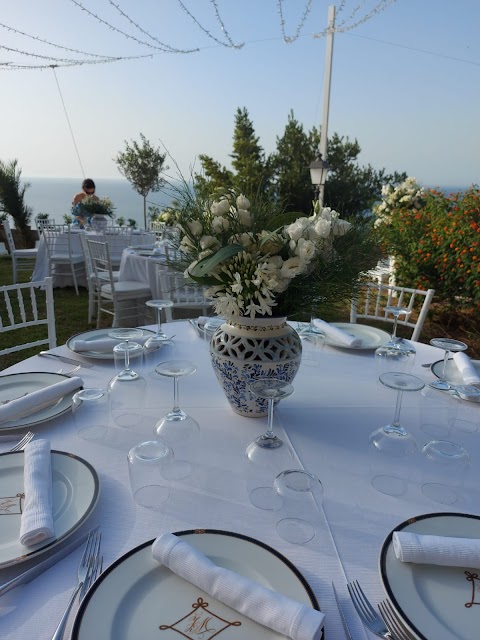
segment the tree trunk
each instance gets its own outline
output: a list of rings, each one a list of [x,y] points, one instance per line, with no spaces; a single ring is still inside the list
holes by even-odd
[[[146,204],[146,196],[144,196],[144,229],[147,230],[147,221]]]

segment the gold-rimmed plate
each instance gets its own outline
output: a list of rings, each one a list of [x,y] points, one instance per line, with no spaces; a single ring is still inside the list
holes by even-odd
[[[105,571],[87,595],[79,610],[72,633],[72,640],[100,640],[140,638],[144,640],[158,640],[163,632],[167,638],[182,637],[204,639],[219,635],[237,640],[274,640],[283,636],[243,616],[178,576],[152,558],[152,540],[137,547],[120,558]],[[255,539],[236,533],[214,530],[191,530],[177,533],[217,564],[247,577],[271,589],[318,609],[318,603],[307,581],[294,565],[274,549]],[[198,615],[196,621],[187,616],[195,611],[199,598],[208,603],[208,615]]]
[[[53,548],[73,534],[91,514],[98,500],[100,488],[98,476],[93,467],[80,457],[69,453],[52,450],[52,491],[55,538],[27,548],[19,543],[19,539],[24,483],[24,452],[8,452],[0,455],[0,568],[8,567],[33,558]]]
[[[71,337],[67,340],[66,345],[71,351],[83,357],[101,360],[114,360],[113,349],[107,352],[95,350],[95,341],[98,340],[108,339],[111,328],[106,328],[104,329],[98,329],[82,332]],[[75,351],[74,346],[75,340],[80,340],[88,342],[92,342],[92,350],[84,351]],[[148,337],[155,334],[155,332],[141,327],[144,335]]]

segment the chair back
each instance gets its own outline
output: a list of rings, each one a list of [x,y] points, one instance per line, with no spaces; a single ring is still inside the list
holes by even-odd
[[[114,228],[110,227],[105,230],[104,238],[108,244],[110,257],[113,265],[119,265],[123,251],[131,244],[132,232],[132,228],[118,227]]]
[[[384,308],[388,306],[400,306],[406,308],[411,312],[405,319],[399,318],[398,325],[408,326],[413,329],[411,339],[417,341],[419,337],[435,292],[435,289],[423,290],[399,286],[387,285],[380,282],[375,283],[369,282],[358,286],[352,298],[350,318],[350,322],[354,323],[359,319],[380,320],[394,324],[394,317]]]
[[[42,281],[0,287],[0,333],[7,332],[12,330],[25,329],[35,326],[45,326],[47,334],[45,338],[27,342],[0,350],[0,355],[4,355],[29,348],[47,344],[49,349],[56,347],[56,336],[53,289],[53,282],[51,276]],[[15,342],[18,342],[18,334],[15,334]]]
[[[106,235],[111,235],[115,234],[119,235],[126,236],[130,239],[133,231],[133,228],[129,226],[118,226],[112,225],[106,227],[105,232]]]
[[[55,224],[55,222],[53,218],[35,218],[35,224],[38,232],[40,235],[43,231],[45,227],[50,227]]]
[[[85,259],[85,264],[87,276],[89,282],[95,277],[95,273],[91,256],[86,236],[84,232],[80,232],[79,236],[82,249]]]
[[[109,284],[113,294],[115,290],[111,261],[108,243],[92,240],[87,237],[86,240],[88,250],[92,265],[95,278],[97,282],[97,289],[100,290],[102,285]]]
[[[163,265],[157,265],[157,272],[161,285],[162,297],[173,301],[173,306],[165,309],[166,318],[168,322],[173,320],[172,309],[179,308],[183,308],[202,309],[204,315],[207,315],[211,302],[204,297],[203,288],[186,280],[183,274],[166,269]]]
[[[52,224],[42,228],[48,255],[51,260],[54,256],[71,257],[72,253],[71,246],[71,230],[70,225],[60,224]]]
[[[150,221],[149,228],[150,232],[152,232],[155,236],[155,241],[159,242],[165,240],[166,226],[164,222],[156,221]]]
[[[12,231],[9,224],[8,220],[4,220],[3,225],[7,241],[8,248],[11,255],[16,249]]]

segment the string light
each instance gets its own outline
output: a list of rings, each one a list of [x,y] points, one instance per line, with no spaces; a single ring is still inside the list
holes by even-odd
[[[102,19],[96,14],[85,7],[77,0],[69,0],[77,7],[110,29],[140,44],[156,50],[168,53],[191,53],[198,52],[198,48],[185,50],[183,49],[175,49],[167,45],[157,46],[139,39],[121,30]]]
[[[362,3],[354,8],[348,17],[334,27],[333,31],[339,33],[344,33],[353,29],[369,20],[375,15],[380,13],[397,0],[380,0],[372,9],[361,18],[352,24],[347,24],[350,19],[362,8],[365,2]],[[328,27],[323,32],[315,33],[313,37],[318,38],[323,37],[328,31]]]
[[[285,32],[285,21],[283,13],[283,0],[278,0],[278,10],[280,17],[280,21],[282,36],[285,43],[291,43],[297,40],[299,37],[304,24],[310,12],[311,8],[312,0],[308,0],[301,19],[298,25],[294,36],[287,36]]]
[[[242,48],[244,45],[244,43],[236,44],[233,42],[225,26],[220,14],[216,0],[211,0],[215,10],[216,17],[225,36],[232,47],[238,49]]]
[[[223,42],[217,38],[199,22],[196,18],[188,9],[181,0],[177,0],[178,3],[183,10],[193,21],[200,30],[208,37],[220,45],[229,48],[236,48],[238,49],[244,46],[244,43],[234,45],[222,21],[221,22],[221,26],[224,33],[227,39],[231,44]],[[215,7],[218,13],[218,6],[214,3]]]

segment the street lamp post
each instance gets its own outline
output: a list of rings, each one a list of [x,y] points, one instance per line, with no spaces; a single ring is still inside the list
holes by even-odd
[[[330,168],[327,162],[322,157],[322,153],[318,152],[315,158],[309,166],[312,185],[315,187],[315,199],[319,201],[320,208],[323,206],[323,193],[327,175]]]

